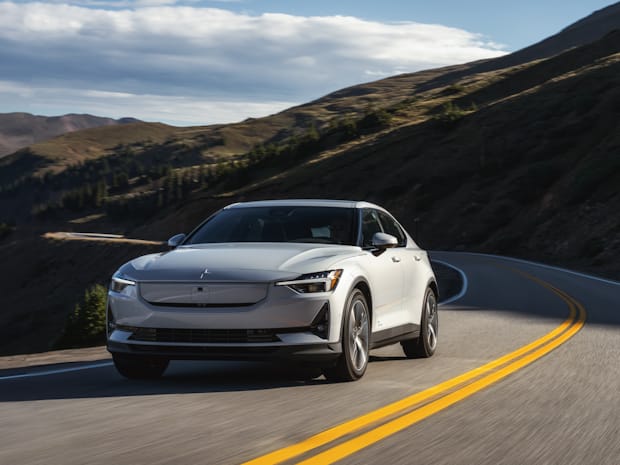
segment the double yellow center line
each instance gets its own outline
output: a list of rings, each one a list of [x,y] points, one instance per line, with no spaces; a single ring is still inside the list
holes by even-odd
[[[561,290],[542,280],[517,270],[513,270],[553,292],[565,302],[569,309],[569,317],[555,329],[537,340],[486,364],[444,382],[326,430],[297,443],[272,452],[244,463],[241,465],[272,465],[284,462],[306,454],[298,464],[309,465],[327,465],[338,461],[410,426],[472,395],[530,364],[564,343],[580,330],[585,321],[586,315],[584,307],[577,301]],[[351,435],[355,436],[328,447],[322,447]],[[318,448],[322,449],[313,454],[307,454]]]

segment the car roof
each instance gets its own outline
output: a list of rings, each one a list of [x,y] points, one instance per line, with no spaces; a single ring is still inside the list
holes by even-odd
[[[383,207],[364,201],[340,200],[316,199],[287,199],[285,200],[270,200],[243,202],[235,203],[227,206],[225,209],[239,208],[260,207],[293,206],[329,207],[352,208],[377,208],[384,211]]]

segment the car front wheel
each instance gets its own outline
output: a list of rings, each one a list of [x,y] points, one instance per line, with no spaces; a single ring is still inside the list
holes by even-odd
[[[365,296],[359,289],[355,289],[350,295],[346,305],[343,325],[342,338],[343,353],[338,360],[336,366],[323,369],[326,378],[330,381],[353,381],[362,377],[366,370],[369,357],[370,325],[370,319],[368,305]]]
[[[125,377],[131,379],[155,379],[161,377],[169,365],[169,360],[161,358],[152,358],[122,354],[113,354],[113,360],[115,367],[120,374]]]

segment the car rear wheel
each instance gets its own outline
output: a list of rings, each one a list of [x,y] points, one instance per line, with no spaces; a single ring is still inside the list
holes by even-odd
[[[155,379],[161,377],[169,365],[169,360],[161,358],[153,358],[123,354],[113,354],[113,362],[118,372],[123,376],[130,379]]]
[[[355,289],[349,297],[345,310],[342,335],[342,340],[343,352],[334,367],[329,367],[324,369],[324,375],[330,381],[353,381],[362,377],[366,370],[369,357],[370,325],[369,311],[366,299],[364,295],[359,289]]]
[[[407,358],[427,358],[432,356],[435,352],[438,340],[438,329],[439,325],[437,307],[437,299],[434,291],[430,287],[426,291],[422,313],[420,335],[418,338],[401,341],[401,345]]]

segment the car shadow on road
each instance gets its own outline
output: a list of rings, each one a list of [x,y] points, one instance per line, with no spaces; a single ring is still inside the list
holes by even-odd
[[[38,376],[10,379],[8,377],[16,374],[37,373],[38,367],[32,367],[26,370],[0,370],[0,402],[12,402],[42,400],[161,395],[265,390],[281,388],[302,388],[309,385],[330,384],[315,367],[286,366],[265,362],[188,362],[174,361],[170,366],[162,378],[153,380],[128,380],[119,375],[111,364],[95,368]],[[80,364],[79,363],[56,365],[55,369],[61,370],[78,368]],[[49,372],[49,366],[44,369]]]
[[[43,400],[100,398],[115,397],[196,394],[269,390],[282,388],[301,389],[310,386],[323,385],[328,386],[341,384],[328,381],[321,374],[319,368],[310,366],[289,365],[273,362],[195,361],[173,361],[162,378],[151,380],[129,380],[119,375],[111,363],[103,361],[104,366],[78,370],[84,363],[68,363],[51,366],[30,367],[25,369],[0,370],[0,403]],[[371,365],[376,363],[406,361],[405,356],[371,355],[369,361]],[[6,377],[24,374],[32,375],[44,371],[48,372],[61,369],[61,373],[10,379]]]

